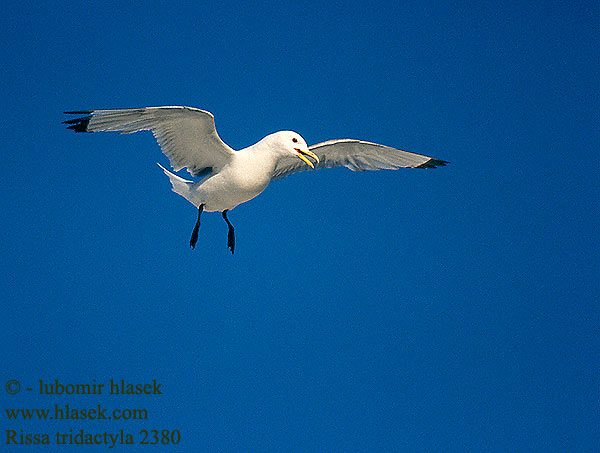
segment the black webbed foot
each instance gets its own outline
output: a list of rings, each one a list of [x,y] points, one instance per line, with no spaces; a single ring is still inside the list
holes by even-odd
[[[230,249],[232,254],[234,254],[235,242],[234,226],[231,224],[227,217],[227,211],[229,210],[224,210],[222,213],[223,218],[224,218],[228,225],[228,240],[227,245],[229,249]]]
[[[204,206],[204,204],[200,204],[198,210],[198,216],[197,221],[193,230],[190,241],[190,246],[193,250],[194,249],[198,238],[198,234],[200,225],[200,220],[201,216]]]

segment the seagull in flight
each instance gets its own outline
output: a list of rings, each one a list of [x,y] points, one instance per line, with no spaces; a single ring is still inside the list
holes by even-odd
[[[158,164],[171,181],[173,191],[186,199],[198,209],[198,217],[191,236],[190,245],[193,250],[196,245],[202,212],[220,211],[228,226],[228,247],[233,255],[235,246],[234,228],[227,216],[228,211],[252,199],[264,191],[270,182],[300,171],[343,166],[353,171],[407,168],[434,168],[445,165],[449,162],[365,141],[352,139],[339,139],[326,141],[309,146],[298,133],[291,131],[281,131],[268,135],[255,144],[241,150],[234,150],[221,140],[215,128],[214,117],[210,112],[196,108],[180,106],[163,106],[142,108],[76,111],[64,112],[80,117],[63,121],[67,128],[79,132],[119,132],[125,134],[148,130],[152,132],[175,172],[185,168],[191,175],[201,179],[194,181],[184,179]]]

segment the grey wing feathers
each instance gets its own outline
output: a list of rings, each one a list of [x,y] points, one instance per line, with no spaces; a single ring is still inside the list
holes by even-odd
[[[315,169],[344,166],[353,171],[358,171],[388,169],[394,170],[402,167],[409,168],[435,168],[439,166],[444,166],[449,162],[436,159],[426,156],[408,152],[386,146],[365,141],[349,139],[339,139],[318,143],[309,147],[319,158],[320,162],[315,165]],[[308,165],[297,159],[286,159],[278,164],[273,175],[272,180],[280,179],[290,174],[311,169]]]
[[[114,131],[124,133],[132,133],[145,130],[151,130],[163,152],[169,159],[174,170],[179,171],[186,166],[192,175],[206,174],[206,169],[222,167],[234,151],[220,139],[215,128],[213,115],[209,112],[195,108],[174,106],[172,107],[155,107],[127,109],[100,110],[64,112],[70,114],[81,114],[87,116],[63,122],[76,132]]]

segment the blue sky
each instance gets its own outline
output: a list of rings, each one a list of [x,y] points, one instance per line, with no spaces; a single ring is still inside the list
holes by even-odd
[[[3,382],[15,378],[26,388],[41,380],[80,383],[123,379],[136,383],[161,381],[164,395],[131,397],[1,394],[3,428],[30,433],[128,431],[138,437],[140,429],[179,429],[182,441],[168,451],[589,451],[598,447],[598,295],[599,130],[597,2],[515,2],[500,6],[487,2],[328,2],[240,4],[226,1],[210,4],[120,3],[9,2],[0,20],[2,172],[0,282],[4,311],[0,327]],[[240,149],[279,129],[295,129],[310,143],[336,138],[361,138],[453,162],[446,168],[355,173],[342,168],[298,174],[272,184],[262,195],[230,212],[236,230],[236,254],[232,258],[226,247],[226,226],[219,214],[204,214],[197,249],[187,246],[197,211],[174,193],[156,163],[168,164],[150,134],[74,134],[62,128],[63,110],[149,106],[188,105],[212,111],[221,138]],[[147,408],[148,421],[8,421],[3,409],[44,407],[54,405]]]

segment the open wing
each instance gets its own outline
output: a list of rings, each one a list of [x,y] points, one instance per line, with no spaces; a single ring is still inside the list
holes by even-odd
[[[320,162],[315,165],[315,169],[328,168],[344,166],[353,171],[358,171],[388,169],[394,170],[402,167],[417,168],[434,168],[445,165],[450,162],[436,159],[426,156],[408,152],[382,145],[359,140],[347,139],[338,139],[315,144],[309,147],[319,158]],[[280,179],[290,174],[312,169],[300,159],[286,158],[280,160],[276,168],[272,180]]]
[[[190,107],[173,106],[155,107],[128,109],[98,110],[65,112],[69,114],[87,115],[80,118],[64,121],[68,128],[78,132],[117,131],[123,133],[132,133],[145,130],[151,130],[158,142],[162,151],[169,159],[174,170],[178,171],[187,166],[189,173],[195,176],[206,174],[214,168],[220,168],[227,162],[234,151],[220,139],[215,129],[214,118],[210,112]]]

